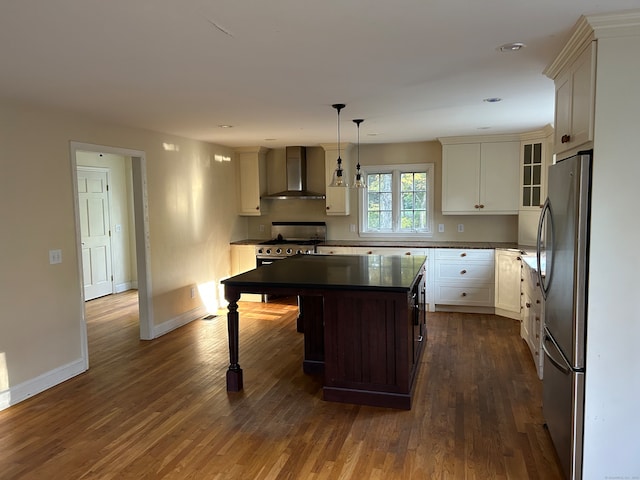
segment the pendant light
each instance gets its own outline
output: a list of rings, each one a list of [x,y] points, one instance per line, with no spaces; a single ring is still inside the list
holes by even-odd
[[[331,187],[348,187],[346,180],[343,175],[344,172],[342,168],[341,150],[340,143],[340,111],[347,105],[343,104],[333,104],[332,107],[336,109],[337,113],[337,127],[338,149],[337,167],[333,173],[332,182],[328,185]]]
[[[365,120],[361,119],[354,119],[353,121],[357,126],[357,132],[358,130],[357,139],[357,159],[356,172],[354,177],[353,188],[367,188],[367,186],[362,173],[361,174],[360,157],[360,124]]]

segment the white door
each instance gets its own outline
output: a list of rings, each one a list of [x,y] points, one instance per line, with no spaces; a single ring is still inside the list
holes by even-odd
[[[78,167],[77,172],[78,184],[79,212],[81,233],[83,277],[85,300],[89,300],[113,293],[112,277],[109,208],[108,195],[107,170],[98,169],[89,169]]]

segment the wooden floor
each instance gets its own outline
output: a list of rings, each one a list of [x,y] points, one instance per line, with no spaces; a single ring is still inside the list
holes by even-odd
[[[245,392],[228,394],[225,385],[228,351],[225,315],[209,320],[197,320],[154,341],[139,341],[135,291],[87,302],[90,371],[0,413],[0,477],[4,479],[302,479],[561,479],[560,469],[541,415],[541,387],[530,355],[519,335],[518,322],[490,315],[429,313],[427,348],[422,358],[413,410],[405,411],[323,402],[319,379],[301,373],[302,335],[295,331],[296,307],[289,305],[240,303],[240,364],[244,370]]]

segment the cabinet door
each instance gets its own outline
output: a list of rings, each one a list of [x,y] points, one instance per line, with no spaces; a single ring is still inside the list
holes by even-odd
[[[595,84],[595,64],[596,46],[595,42],[590,42],[578,56],[568,69],[555,80],[556,90],[555,143],[554,149],[556,154],[577,148],[593,139]]]
[[[495,255],[495,281],[496,285],[495,294],[495,301],[496,313],[510,318],[519,319],[521,311],[520,308],[521,299],[522,267],[520,252],[501,250],[496,250]]]
[[[236,275],[256,268],[256,264],[255,245],[231,245],[230,249],[231,261],[231,276]],[[243,293],[240,300],[243,301],[262,302],[262,296],[258,294],[251,294]]]
[[[266,192],[266,165],[265,160],[260,152],[244,152],[239,154],[240,201],[240,215],[247,216],[257,216],[261,215],[260,196]]]
[[[350,213],[350,188],[340,187],[334,187],[326,186],[326,197],[325,203],[326,211],[326,215],[333,216],[348,216]],[[339,154],[337,148],[332,149],[325,147],[325,181],[327,186],[331,183],[334,171],[336,167],[336,161]],[[342,158],[343,175],[347,182],[352,181],[348,175],[348,156],[346,152],[340,154]]]
[[[519,203],[519,176],[520,142],[497,142],[495,143],[485,143],[481,144],[480,183],[480,213],[517,214]]]
[[[476,213],[479,204],[480,194],[480,143],[472,143],[468,144],[459,144],[443,145],[442,199],[442,214]]]

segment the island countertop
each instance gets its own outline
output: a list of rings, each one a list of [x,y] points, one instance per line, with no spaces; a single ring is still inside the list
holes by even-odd
[[[229,287],[241,287],[245,293],[254,288],[258,290],[266,286],[272,288],[281,288],[337,290],[359,290],[409,291],[419,271],[426,260],[425,256],[342,255],[338,256],[332,255],[313,254],[311,255],[296,255],[226,279],[220,282]]]
[[[331,255],[309,254],[289,257],[224,280],[225,296],[228,302],[229,366],[226,377],[228,392],[236,392],[243,389],[243,373],[239,363],[239,298],[242,293],[268,293],[298,295],[299,303],[298,331],[304,332],[304,351],[303,370],[308,373],[322,373],[324,400],[405,409],[410,409],[421,352],[426,341],[426,280],[424,272],[426,255]]]

